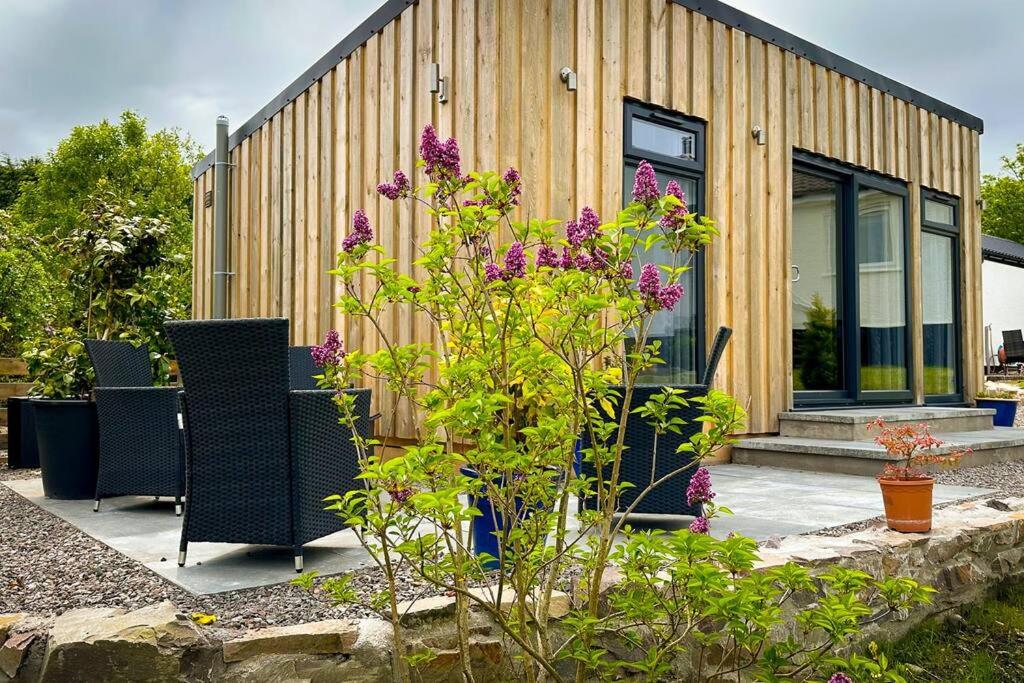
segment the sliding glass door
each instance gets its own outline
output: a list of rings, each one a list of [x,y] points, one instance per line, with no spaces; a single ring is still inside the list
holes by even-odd
[[[797,406],[906,402],[912,398],[909,362],[907,256],[907,197],[904,185],[808,155],[798,154],[794,163],[792,206],[792,334],[794,399]]]

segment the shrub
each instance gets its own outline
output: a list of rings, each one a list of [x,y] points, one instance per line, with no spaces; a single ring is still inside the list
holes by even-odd
[[[836,570],[815,576],[792,564],[766,572],[755,571],[756,543],[742,537],[714,540],[705,532],[728,509],[714,505],[709,470],[695,472],[686,497],[706,510],[690,529],[668,534],[630,530],[620,497],[627,486],[636,486],[639,498],[661,481],[624,482],[620,475],[629,420],[642,418],[660,435],[681,429],[678,407],[699,407],[703,428],[673,453],[652,452],[652,457],[672,458],[676,477],[731,443],[730,434],[743,430],[744,413],[732,398],[718,390],[697,398],[669,388],[638,407],[632,401],[639,374],[659,361],[656,344],[646,341],[656,312],[673,308],[684,294],[680,281],[694,255],[718,235],[714,222],[689,211],[677,183],[661,191],[650,164],[639,166],[631,203],[608,223],[587,206],[557,234],[558,221],[512,219],[523,188],[517,171],[463,173],[455,140],[440,141],[431,127],[424,129],[420,149],[426,182],[415,188],[402,170],[377,190],[390,200],[417,202],[431,218],[433,230],[419,249],[422,278],[407,276],[375,240],[368,216],[357,210],[333,272],[344,291],[337,305],[348,317],[363,319],[378,332],[377,351],[345,350],[335,331],[312,354],[324,370],[320,384],[335,391],[342,422],[351,428],[365,488],[328,498],[378,564],[390,588],[367,601],[392,623],[396,651],[404,654],[402,678],[434,653],[407,650],[395,588],[402,568],[455,598],[463,678],[471,681],[470,608],[487,613],[519,654],[514,674],[525,681],[631,677],[663,681],[689,652],[696,680],[754,670],[766,680],[806,677],[838,665],[826,655],[858,631],[862,622],[928,599],[928,590],[907,579],[876,580],[858,572]],[[363,380],[381,382],[398,398],[382,418],[381,440],[360,438],[351,396],[339,390]],[[410,307],[432,323],[438,344],[401,344],[377,321],[391,318],[394,307]],[[493,508],[499,556],[474,554],[467,530],[483,521],[475,502],[486,498]],[[399,418],[406,411],[416,416],[416,439],[395,457],[383,458]],[[553,591],[571,586],[573,609],[565,620],[551,619]],[[343,576],[323,585],[338,602],[361,599]],[[586,437],[580,456],[593,464],[597,477],[580,476],[575,468],[579,438]],[[580,531],[569,531],[569,516],[581,496],[594,507],[578,513]],[[793,618],[784,616],[783,607],[798,593],[811,595]],[[605,575],[613,565],[625,579],[606,595]],[[654,248],[666,251],[665,266],[642,262]],[[801,635],[773,638],[787,623]]]

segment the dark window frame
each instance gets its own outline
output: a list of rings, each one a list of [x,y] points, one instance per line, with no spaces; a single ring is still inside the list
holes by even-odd
[[[844,391],[793,391],[793,403],[795,408],[813,408],[826,406],[905,405],[914,401],[915,370],[912,353],[912,318],[910,263],[910,224],[909,189],[903,181],[859,168],[805,150],[795,149],[793,155],[792,169],[838,180],[841,184],[837,219],[841,232],[838,242],[841,246],[839,264],[842,287],[840,294],[843,303]],[[866,390],[861,389],[860,368],[861,344],[860,340],[859,261],[857,238],[859,195],[863,189],[873,189],[901,196],[903,203],[903,247],[905,344],[907,388],[903,390]]]
[[[963,266],[961,227],[961,202],[959,197],[922,186],[920,197],[920,227],[921,231],[952,239],[954,298],[953,302],[954,339],[955,344],[954,353],[956,380],[954,394],[924,394],[925,404],[962,404],[964,400],[962,322],[962,293],[961,289]],[[953,223],[949,224],[926,220],[925,201],[930,201],[947,205],[952,207]],[[921,262],[923,298],[923,273],[928,264]],[[921,328],[922,336],[924,323],[922,319]]]
[[[623,135],[623,205],[633,190],[627,179],[626,167],[635,168],[642,159],[648,161],[657,173],[683,177],[694,182],[697,189],[695,197],[686,197],[689,210],[701,214],[705,213],[706,173],[706,121],[682,113],[628,98],[624,100]],[[632,121],[635,117],[664,126],[671,126],[694,134],[695,159],[687,160],[660,154],[632,145]],[[692,263],[694,290],[691,294],[695,300],[695,382],[699,382],[706,368],[707,331],[706,308],[706,285],[705,250],[701,249],[696,255]]]

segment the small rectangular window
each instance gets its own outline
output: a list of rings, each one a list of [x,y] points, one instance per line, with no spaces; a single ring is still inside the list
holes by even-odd
[[[696,135],[692,132],[638,118],[632,118],[632,142],[634,147],[645,150],[651,151],[664,156],[690,161],[694,160],[696,155]]]
[[[954,210],[954,206],[948,203],[940,202],[929,199],[925,199],[924,204],[924,219],[929,222],[937,223],[951,226],[955,225]]]

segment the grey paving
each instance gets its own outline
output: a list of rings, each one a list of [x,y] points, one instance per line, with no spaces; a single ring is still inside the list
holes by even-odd
[[[156,502],[151,498],[130,497],[105,500],[100,513],[92,513],[92,501],[60,501],[43,498],[40,479],[1,482],[22,496],[192,593],[214,593],[284,582],[294,577],[290,549],[226,544],[190,543],[188,566],[179,569],[175,563],[181,520],[174,516],[171,501]],[[732,509],[735,514],[718,519],[711,529],[719,537],[735,532],[762,540],[772,536],[806,532],[867,519],[881,514],[883,507],[877,483],[872,478],[730,464],[710,466],[718,501]],[[344,531],[306,545],[306,569],[317,569],[322,576],[364,567],[371,562],[351,532]],[[639,515],[630,520],[634,527],[676,529],[688,526],[691,518]],[[950,486],[935,486],[936,503],[978,496],[987,493],[987,489]]]

